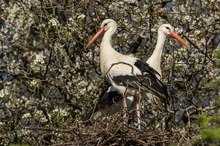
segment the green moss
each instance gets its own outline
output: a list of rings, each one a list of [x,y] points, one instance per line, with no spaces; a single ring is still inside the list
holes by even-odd
[[[31,146],[28,144],[11,144],[8,146]]]
[[[214,105],[215,106],[219,106],[220,104],[220,99],[219,98],[215,98]]]
[[[220,61],[218,60],[217,59],[214,63],[214,65],[216,68],[220,68]]]
[[[217,115],[209,116],[201,115],[198,120],[199,124],[201,127],[202,128],[207,128],[208,126],[212,126],[213,125],[217,126],[219,125],[216,125],[220,123],[220,117]]]
[[[219,89],[220,85],[220,80],[216,79],[213,80],[207,83],[204,83],[204,86],[208,88],[217,89]]]
[[[211,119],[211,118],[204,115],[200,116],[198,120],[199,124],[202,128],[206,128],[208,125]]]
[[[213,57],[218,58],[220,58],[220,50],[218,49],[219,50],[215,50],[213,53]]]
[[[201,130],[200,135],[201,133],[201,137],[207,140],[215,141],[216,140],[220,140],[220,128],[207,128],[209,129],[205,129]]]
[[[168,146],[177,146],[179,144],[173,143],[172,143]]]
[[[194,146],[201,146],[203,143],[204,142],[200,139],[195,140],[197,141],[193,141],[195,142],[191,145]]]

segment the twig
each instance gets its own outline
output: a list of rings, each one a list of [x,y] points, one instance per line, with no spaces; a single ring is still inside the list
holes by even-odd
[[[193,47],[195,47],[200,53],[205,54],[201,49],[200,51],[200,48],[194,43],[185,35],[183,35],[185,39],[186,38],[189,43],[193,45]],[[207,55],[206,57],[213,63],[215,62]]]

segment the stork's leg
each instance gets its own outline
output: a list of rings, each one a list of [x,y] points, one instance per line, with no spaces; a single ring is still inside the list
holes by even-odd
[[[127,123],[125,122],[126,120],[127,106],[127,104],[126,97],[127,96],[123,95],[123,104],[122,117],[123,126]]]
[[[137,122],[138,126],[137,124],[139,130],[141,128],[140,123],[140,98],[137,98],[137,100],[135,102],[136,118]]]

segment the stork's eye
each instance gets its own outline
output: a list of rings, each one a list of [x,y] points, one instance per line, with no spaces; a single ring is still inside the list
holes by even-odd
[[[167,26],[166,29],[170,30],[169,26],[168,28]]]
[[[107,25],[107,23],[105,23],[104,26],[105,28]]]

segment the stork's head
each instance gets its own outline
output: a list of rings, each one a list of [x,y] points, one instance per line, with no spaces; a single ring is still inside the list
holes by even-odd
[[[169,24],[163,24],[159,27],[158,32],[159,33],[161,33],[172,38],[175,38],[177,40],[183,45],[188,48],[189,48],[189,45],[186,43],[185,42],[180,36],[175,33],[174,27]]]
[[[174,32],[174,27],[173,27],[169,24],[162,24],[159,28],[159,30],[157,30],[165,34],[166,35],[168,35],[172,32]]]
[[[102,23],[100,29],[92,39],[87,45],[86,48],[90,47],[93,43],[107,31],[111,31],[113,33],[115,32],[117,28],[117,24],[114,20],[110,19],[105,19]]]
[[[103,30],[106,31],[110,29],[111,28],[116,30],[117,28],[117,23],[112,19],[106,19],[102,22],[101,26],[101,29],[105,29]]]

